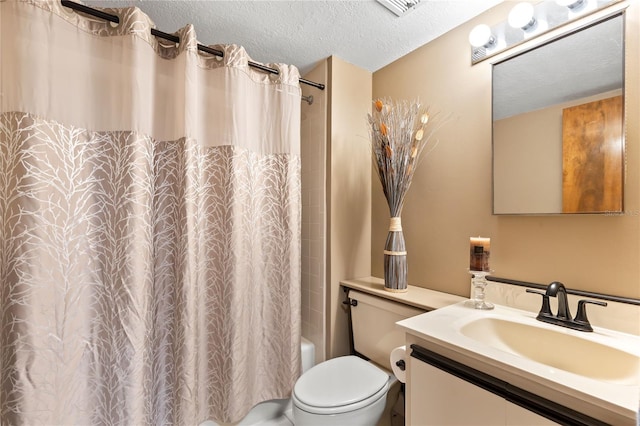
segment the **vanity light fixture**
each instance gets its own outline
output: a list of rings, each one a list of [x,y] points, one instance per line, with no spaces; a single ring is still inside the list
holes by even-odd
[[[508,22],[511,27],[516,28],[521,28],[523,31],[528,32],[535,30],[538,22],[534,15],[534,6],[530,3],[522,2],[515,5],[510,12],[508,16]]]
[[[584,7],[587,2],[586,0],[556,0],[556,3],[560,6],[566,7],[572,11],[576,11]]]
[[[568,10],[569,17],[578,17],[581,15],[585,15],[597,9],[598,7],[598,0],[556,0],[557,5]]]
[[[477,48],[482,47],[488,48],[495,44],[496,39],[491,32],[491,28],[485,24],[480,24],[473,28],[469,35],[469,42],[472,46]]]
[[[489,51],[497,48],[496,38],[492,33],[491,28],[485,24],[480,24],[473,28],[469,35],[469,42],[472,47],[472,61],[485,57]]]
[[[491,57],[505,50],[544,34],[550,31],[616,4],[624,5],[625,0],[543,0],[536,3],[527,1],[518,2],[511,10],[506,20],[491,26],[482,24],[474,26],[469,35],[469,41],[471,49],[471,61],[472,65]],[[378,0],[379,2],[388,0]]]

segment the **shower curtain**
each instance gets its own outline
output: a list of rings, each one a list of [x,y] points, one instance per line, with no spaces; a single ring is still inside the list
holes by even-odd
[[[194,29],[190,25],[178,31],[180,44],[161,41],[150,34],[153,22],[137,8],[107,9],[121,19],[118,25],[71,11],[56,1],[0,1],[0,304],[0,424],[23,425],[194,425],[208,418],[224,423],[238,420],[258,401],[288,397],[300,370],[300,161],[299,154],[300,90],[295,67],[268,63],[280,73],[275,77],[249,69],[246,51],[236,45],[214,46],[224,52],[224,59],[198,52]]]

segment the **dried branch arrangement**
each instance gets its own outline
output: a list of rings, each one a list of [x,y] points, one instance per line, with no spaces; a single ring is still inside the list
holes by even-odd
[[[391,222],[384,253],[385,257],[385,289],[399,292],[407,290],[407,272],[406,251],[400,218],[406,194],[410,186],[416,168],[424,150],[439,126],[434,124],[434,118],[430,114],[429,109],[423,106],[417,101],[402,101],[394,102],[388,99],[379,99],[374,102],[373,113],[368,115],[373,161],[389,206]]]
[[[387,99],[379,99],[374,102],[373,113],[368,115],[373,158],[390,210],[391,217],[399,216],[402,210],[405,196],[411,184],[414,172],[422,153],[438,127],[430,114],[429,109],[423,106],[417,101],[402,101],[394,102]]]

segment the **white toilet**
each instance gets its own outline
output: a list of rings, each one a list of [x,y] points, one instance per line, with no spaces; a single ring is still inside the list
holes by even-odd
[[[396,379],[390,372],[389,355],[394,348],[405,344],[404,333],[397,329],[394,323],[406,318],[424,313],[424,311],[413,307],[361,292],[350,290],[348,296],[352,301],[351,312],[354,346],[356,352],[371,361],[367,361],[357,356],[344,356],[328,360],[313,367],[299,378],[292,393],[293,413],[295,426],[371,426],[377,423],[385,409],[387,392]]]

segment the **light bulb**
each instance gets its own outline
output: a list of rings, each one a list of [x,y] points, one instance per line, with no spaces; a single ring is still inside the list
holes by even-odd
[[[520,28],[524,31],[530,30],[534,28],[536,24],[536,20],[534,17],[534,8],[532,4],[527,2],[523,2],[515,5],[510,12],[508,16],[508,22],[511,27],[516,28]]]
[[[469,35],[469,43],[474,47],[479,47],[483,46],[487,47],[494,43],[495,39],[492,34],[489,26],[485,24],[480,24],[473,28]]]
[[[572,10],[580,9],[581,7],[585,5],[586,1],[584,0],[556,0],[556,3],[560,6],[566,7]]]

